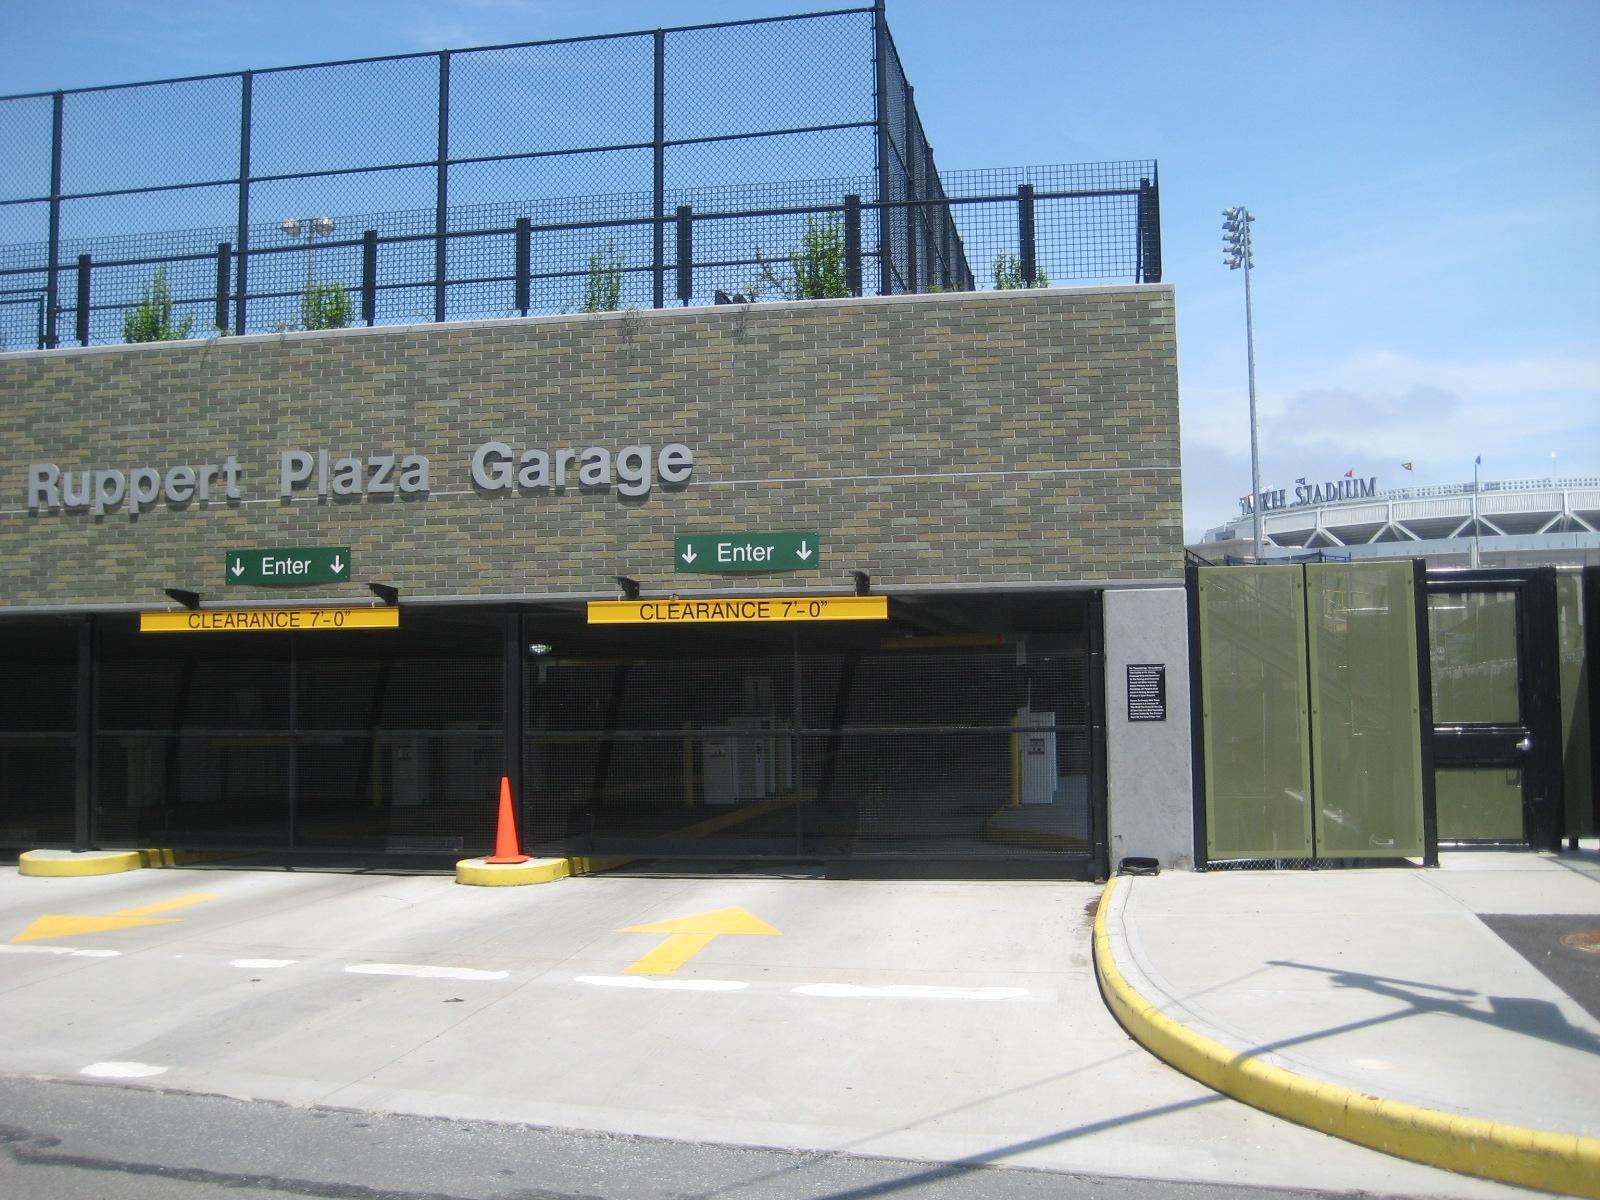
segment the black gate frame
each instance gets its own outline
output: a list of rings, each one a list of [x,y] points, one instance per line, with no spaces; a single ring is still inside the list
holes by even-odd
[[[1427,594],[1511,590],[1518,594],[1517,649],[1518,689],[1523,705],[1523,720],[1519,725],[1478,732],[1475,737],[1505,744],[1493,752],[1451,746],[1452,738],[1475,736],[1470,734],[1442,735],[1430,728],[1428,738],[1434,745],[1437,766],[1499,765],[1514,756],[1516,733],[1525,729],[1532,742],[1531,752],[1524,753],[1523,844],[1533,849],[1560,850],[1565,822],[1557,619],[1556,568],[1547,567],[1440,568],[1427,573]]]
[[[1583,603],[1585,630],[1585,658],[1588,687],[1590,752],[1591,828],[1600,834],[1600,564],[1583,567],[1580,586]],[[1569,839],[1569,848],[1577,848],[1576,837]]]

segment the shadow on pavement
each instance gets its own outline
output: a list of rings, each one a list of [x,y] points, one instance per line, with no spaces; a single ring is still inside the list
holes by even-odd
[[[1554,1003],[1536,998],[1487,996],[1488,1011],[1473,1006],[1471,1000],[1481,996],[1475,991],[1289,961],[1269,960],[1271,965],[1325,974],[1337,986],[1355,988],[1400,1002],[1408,1008],[1252,1048],[1241,1058],[1317,1040],[1332,1035],[1426,1014],[1440,1014],[1470,1020],[1600,1056],[1600,1037],[1573,1026]],[[1412,989],[1423,989],[1427,994]]]

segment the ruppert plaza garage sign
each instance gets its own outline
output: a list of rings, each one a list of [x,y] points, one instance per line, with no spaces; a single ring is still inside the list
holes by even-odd
[[[155,506],[239,502],[247,499],[246,481],[260,477],[230,453],[217,462],[198,464],[66,467],[54,462],[35,462],[27,466],[26,507],[30,512],[85,512],[97,516],[123,508],[131,518]],[[567,488],[614,489],[622,497],[646,496],[656,484],[681,484],[689,482],[695,465],[693,449],[678,441],[655,448],[640,443],[612,450],[603,446],[518,449],[503,441],[489,439],[475,448],[465,463],[472,486],[480,492],[537,492]],[[427,456],[413,453],[339,454],[321,448],[281,450],[274,465],[275,497],[281,500],[315,496],[426,495],[433,489],[432,464]]]

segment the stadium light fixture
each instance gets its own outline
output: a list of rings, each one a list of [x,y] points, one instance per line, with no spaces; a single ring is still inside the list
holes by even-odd
[[[1260,483],[1259,450],[1250,272],[1254,266],[1251,227],[1256,218],[1243,206],[1235,206],[1223,210],[1225,263],[1231,270],[1244,269],[1251,457],[1251,508],[1253,523],[1253,559],[1259,563],[1262,557],[1262,523],[1260,507],[1261,487]]]
[[[302,218],[287,218],[280,223],[280,228],[290,239],[298,239],[304,236],[306,240],[306,273],[305,286],[308,292],[314,280],[314,249],[315,239],[319,236],[325,237],[335,231],[336,224],[333,218],[325,216]]]

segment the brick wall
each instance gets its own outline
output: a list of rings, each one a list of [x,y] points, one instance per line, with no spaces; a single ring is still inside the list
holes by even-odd
[[[879,591],[909,584],[1174,578],[1182,568],[1175,330],[1171,287],[1149,286],[958,294],[589,315],[0,355],[0,607],[165,604],[164,586],[190,587],[217,601],[371,599],[360,582],[293,590],[222,586],[225,550],[257,546],[350,545],[357,579],[396,583],[406,596],[613,595],[615,573],[639,578],[647,593],[843,587],[852,568],[869,570]],[[467,469],[474,448],[493,438],[518,450],[687,444],[696,456],[691,482],[629,498],[612,489],[475,490]],[[65,471],[216,464],[232,453],[239,463],[241,500],[151,504],[132,516],[124,500],[99,516],[85,510],[27,511],[29,464],[53,463]],[[426,496],[277,497],[280,451],[427,456],[431,490]],[[675,534],[816,529],[822,538],[820,570],[729,578],[672,573]]]

